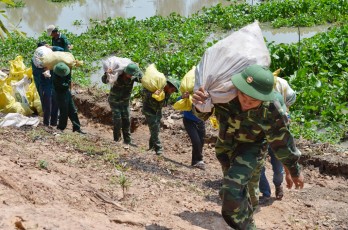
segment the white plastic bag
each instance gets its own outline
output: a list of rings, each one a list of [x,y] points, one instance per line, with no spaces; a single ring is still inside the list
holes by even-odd
[[[28,90],[30,82],[29,78],[25,75],[23,79],[17,82],[11,82],[11,84],[13,91],[13,95],[16,101],[22,103],[27,104],[29,108],[29,103],[26,93]]]
[[[195,74],[195,84],[194,91],[198,91],[199,87],[203,87],[210,95],[205,104],[194,104],[201,112],[210,112],[214,103],[226,103],[228,102],[237,96],[237,91],[231,81],[231,76],[241,72],[247,67],[254,64],[269,67],[271,61],[269,52],[267,48],[258,22],[257,21],[244,27],[218,42],[211,47],[207,49],[198,65],[197,66]]]
[[[131,63],[133,63],[130,59],[126,58],[122,58],[114,56],[112,56],[102,61],[103,65],[103,69],[107,76],[108,83],[112,85],[117,81],[119,75],[122,74],[123,71],[126,67],[128,65]]]
[[[0,127],[14,126],[19,127],[23,126],[24,125],[28,125],[36,127],[39,123],[40,121],[38,117],[27,117],[21,114],[17,113],[8,113],[2,120],[0,123]]]
[[[44,68],[44,67],[43,63],[42,58],[46,55],[53,52],[51,49],[45,46],[40,46],[42,47],[38,47],[35,51],[32,60],[34,64],[37,68]]]

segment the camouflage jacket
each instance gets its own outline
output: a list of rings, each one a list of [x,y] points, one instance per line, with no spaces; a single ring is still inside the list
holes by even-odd
[[[140,78],[128,79],[124,79],[122,75],[122,73],[118,78],[116,82],[115,82],[110,90],[110,92],[108,100],[111,106],[125,106],[129,105],[130,100],[133,87],[135,81],[140,83]],[[105,73],[102,77],[102,82],[106,84],[108,83],[106,74]]]
[[[152,94],[154,94],[145,88],[143,88],[142,95],[143,108],[142,110],[144,115],[148,114],[149,115],[161,115],[162,113],[162,107],[166,106],[168,102],[169,98],[168,94],[165,95],[165,99],[161,101],[158,101],[152,97]]]
[[[289,170],[292,176],[298,176],[300,171],[299,165],[297,162],[301,154],[299,150],[295,147],[294,139],[288,128],[288,120],[285,114],[284,108],[278,100],[271,102],[263,102],[257,109],[253,109],[243,112],[238,98],[236,98],[227,103],[221,104],[214,104],[216,117],[219,122],[219,132],[218,137],[222,142],[226,141],[230,146],[225,147],[233,151],[234,151],[238,144],[249,143],[247,144],[254,145],[253,144],[262,146],[266,142],[270,145],[276,156]],[[194,109],[196,115],[205,121],[211,114],[205,113],[200,113]]]

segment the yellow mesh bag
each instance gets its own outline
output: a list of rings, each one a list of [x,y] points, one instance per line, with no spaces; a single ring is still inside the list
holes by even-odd
[[[159,95],[155,94],[152,94],[152,97],[158,101],[160,101],[164,100],[165,96],[163,89],[165,87],[166,83],[166,79],[165,75],[157,70],[155,64],[150,64],[146,69],[143,77],[142,78],[141,82],[144,88],[145,88],[151,92],[153,92],[153,93],[158,90],[161,90],[161,93]]]

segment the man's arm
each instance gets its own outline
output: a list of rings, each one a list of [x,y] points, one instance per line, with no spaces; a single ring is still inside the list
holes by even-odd
[[[269,119],[273,120],[270,125],[266,127],[265,134],[266,132],[266,138],[275,155],[283,164],[290,174],[294,183],[297,188],[303,188],[303,178],[300,165],[298,163],[301,153],[296,147],[295,144],[294,139],[287,126],[287,122],[284,117],[278,112],[276,108],[269,113]]]

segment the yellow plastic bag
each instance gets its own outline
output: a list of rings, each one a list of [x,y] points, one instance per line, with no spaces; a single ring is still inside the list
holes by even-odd
[[[21,81],[25,74],[26,75],[30,78],[29,76],[32,76],[32,72],[31,68],[26,68],[25,64],[24,66],[23,58],[22,56],[18,56],[13,60],[9,61],[10,65],[10,71],[9,76],[7,79],[7,84],[10,84],[12,80],[13,81]]]
[[[196,67],[195,66],[188,72],[187,72],[183,79],[182,79],[180,87],[180,90],[182,94],[186,92],[192,93],[194,88],[195,78],[195,71]],[[192,97],[190,94],[189,98],[185,98],[181,99],[174,104],[173,107],[174,109],[184,111],[191,111],[192,109]]]
[[[83,61],[76,60],[72,54],[68,52],[65,52],[58,51],[50,53],[49,53],[45,55],[41,58],[43,66],[50,70],[52,70],[55,65],[60,62],[64,62],[66,64],[71,68],[76,66],[77,67],[83,65]]]
[[[11,86],[10,86],[4,81],[0,81],[0,111],[2,111],[6,106],[15,102],[15,99],[12,94],[12,90]]]
[[[219,129],[219,123],[215,116],[210,116],[210,118],[209,119],[211,124],[214,129]]]
[[[37,112],[37,113],[41,115],[43,113],[40,98],[34,82],[32,82],[29,86],[29,88],[27,92],[26,93],[27,99],[28,97],[29,104],[31,109]]]
[[[151,92],[153,92],[153,93],[158,90],[161,90],[161,93],[159,95],[155,94],[152,94],[152,97],[158,101],[160,101],[164,100],[165,96],[163,89],[165,87],[166,83],[166,78],[163,73],[159,72],[153,63],[146,68],[144,76],[142,78],[141,82],[144,88],[145,88]]]

